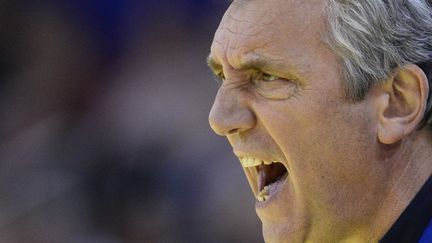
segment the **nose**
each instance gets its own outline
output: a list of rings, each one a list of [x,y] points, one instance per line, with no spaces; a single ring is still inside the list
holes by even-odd
[[[240,95],[236,95],[233,91],[227,90],[221,87],[217,94],[209,115],[209,122],[211,127],[217,135],[225,136],[243,131],[245,131],[254,127],[256,122],[256,118],[254,114],[245,104],[247,102],[242,102]]]

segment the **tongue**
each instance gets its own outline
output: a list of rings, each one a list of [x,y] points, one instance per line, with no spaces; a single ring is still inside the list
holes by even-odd
[[[264,188],[264,187],[270,183],[272,171],[271,170],[271,165],[260,165],[258,168],[258,191],[262,191]]]
[[[269,172],[264,169],[260,168],[258,174],[258,192],[262,191],[266,185],[266,181],[268,180]]]
[[[258,190],[259,192],[263,190],[265,186],[269,185],[270,184],[281,178],[286,172],[286,170],[284,166],[280,163],[273,163],[275,164],[267,165],[262,165],[258,166]]]

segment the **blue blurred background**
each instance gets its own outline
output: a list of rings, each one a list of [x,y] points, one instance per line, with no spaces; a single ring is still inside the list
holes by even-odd
[[[204,64],[214,32],[227,5],[223,0],[134,1],[130,0],[0,0],[0,203],[0,243],[54,243],[182,242],[262,242],[260,224],[254,212],[254,199],[241,169],[225,139],[214,135],[208,126],[207,115],[218,86]]]

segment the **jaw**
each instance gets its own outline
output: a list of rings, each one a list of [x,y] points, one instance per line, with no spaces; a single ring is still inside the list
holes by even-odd
[[[274,198],[272,202],[265,205],[256,205],[256,212],[262,223],[262,231],[265,242],[287,242],[300,243],[305,242],[309,237],[311,224],[310,220],[307,216],[307,210],[304,203],[300,203],[299,198],[293,198],[293,185],[289,180],[286,185],[281,190]],[[322,242],[320,241],[311,241],[314,242]]]
[[[263,227],[263,235],[266,242],[304,242],[309,226],[305,216],[307,211],[304,203],[301,203],[301,195],[295,195],[294,185],[286,166],[281,162],[273,161],[273,163],[267,165],[261,164],[258,167],[253,164],[242,163],[245,174],[256,199],[256,212],[262,223]]]
[[[263,223],[262,229],[263,237],[265,242],[280,242],[301,243],[306,242],[306,237],[307,233],[304,232],[308,230],[307,227],[303,227],[295,230],[288,231],[289,229],[290,228],[286,225],[282,224],[265,224]]]

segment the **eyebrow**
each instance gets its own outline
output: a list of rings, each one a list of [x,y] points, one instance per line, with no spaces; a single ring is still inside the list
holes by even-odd
[[[268,59],[261,55],[255,53],[251,53],[247,56],[252,56],[252,58],[247,58],[247,60],[239,65],[240,66],[235,67],[235,70],[256,70],[267,73],[268,72],[273,73],[279,76],[283,77],[287,79],[295,80],[300,83],[302,83],[300,77],[303,76],[293,70],[296,69],[289,65],[287,67],[285,62],[279,62],[283,59],[277,60],[279,59]],[[207,64],[212,71],[216,75],[223,70],[223,66],[219,63],[209,54],[207,58]],[[284,70],[280,72],[275,72],[275,68]]]
[[[210,53],[207,57],[207,64],[210,69],[214,71],[222,69],[222,65],[216,62],[213,58],[213,56],[212,58]]]
[[[247,55],[252,57],[248,58],[247,59],[247,60],[235,67],[233,67],[237,70],[258,69],[264,69],[270,65],[270,62],[265,58],[255,53],[253,54]],[[220,64],[211,57],[210,53],[207,58],[207,65],[213,70],[218,70],[222,69],[222,65]]]

